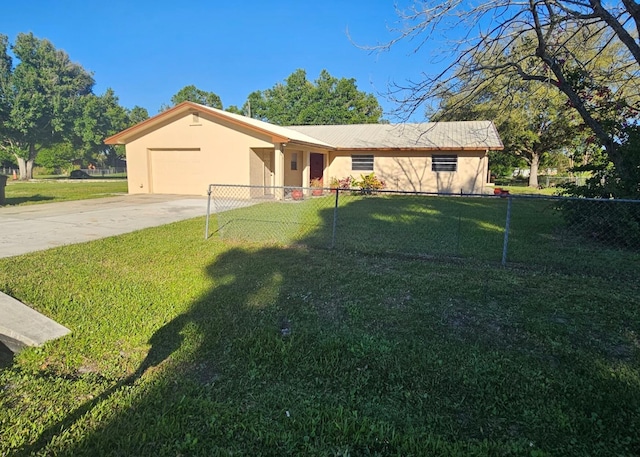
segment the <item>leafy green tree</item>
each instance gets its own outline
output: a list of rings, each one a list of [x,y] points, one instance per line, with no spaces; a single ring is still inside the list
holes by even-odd
[[[632,178],[638,165],[624,144],[634,123],[627,121],[636,119],[640,90],[637,75],[640,64],[640,4],[633,0],[605,3],[600,0],[546,0],[515,3],[510,0],[482,0],[474,3],[457,0],[426,0],[413,3],[411,8],[400,13],[405,24],[392,41],[376,48],[387,49],[402,39],[415,39],[419,44],[416,51],[427,48],[423,44],[447,34],[450,30],[467,30],[465,36],[438,47],[447,53],[447,57],[439,56],[445,63],[444,70],[431,74],[425,73],[420,80],[397,86],[392,91],[393,97],[412,113],[439,94],[443,87],[456,86],[461,77],[487,83],[504,76],[512,80],[530,81],[563,93],[570,107],[575,110],[598,143],[604,148],[621,186],[620,191],[611,195],[628,196],[630,192],[640,196],[640,190]],[[527,54],[509,52],[523,35],[531,42]],[[478,66],[478,55],[489,56]]]
[[[487,84],[480,90],[476,87],[463,87],[462,91],[454,94],[450,93],[442,100],[441,112],[433,116],[433,120],[476,120],[493,119],[505,146],[505,151],[489,156],[495,160],[496,156],[511,155],[515,160],[499,159],[497,163],[516,165],[519,159],[524,160],[530,169],[529,186],[535,188],[539,187],[538,178],[539,169],[552,154],[565,148],[577,134],[575,115],[566,105],[564,98],[556,91],[547,91],[526,81],[514,81],[506,79],[494,79],[491,84]],[[468,90],[475,90],[475,96],[469,97]],[[489,165],[493,169],[494,161]]]
[[[106,147],[103,143],[105,137],[112,135],[128,127],[129,125],[129,119],[127,111],[119,105],[118,99],[113,90],[108,88],[103,95],[99,96],[91,94],[81,99],[77,106],[79,108],[76,114],[73,131],[75,135],[74,141],[77,147],[82,148],[83,155],[87,157],[100,152]]]
[[[86,160],[94,160],[102,164],[113,164],[122,152],[114,146],[104,144],[104,139],[132,125],[130,116],[126,109],[119,105],[119,101],[113,90],[108,88],[102,96],[91,95],[84,97],[78,105],[80,109],[75,118],[74,129],[74,143],[77,149],[81,151],[81,156]],[[136,115],[143,114],[137,111]]]
[[[14,55],[19,61],[15,68],[11,66],[11,59],[7,52],[7,39],[3,35],[0,39],[0,71],[2,82],[0,97],[4,119],[0,127],[0,147],[14,155],[19,166],[21,179],[31,179],[34,161],[40,149],[61,142],[73,134],[74,114],[81,99],[91,93],[94,82],[92,75],[79,65],[72,62],[64,51],[58,50],[47,40],[40,40],[31,33],[18,35],[12,49]]]
[[[529,186],[538,187],[538,171],[541,166],[552,166],[552,160],[558,162],[557,154],[585,141],[587,137],[577,112],[570,107],[564,94],[550,87],[531,80],[515,78],[507,74],[493,75],[489,67],[491,63],[526,59],[535,43],[530,34],[523,33],[502,50],[504,54],[501,58],[492,53],[479,52],[475,55],[474,68],[483,68],[472,73],[461,70],[455,82],[443,87],[440,93],[440,110],[433,119],[494,119],[505,145],[505,153],[524,159],[530,168]],[[590,62],[604,65],[615,57],[605,52],[595,55],[577,44],[565,44],[575,55],[585,59],[590,56]]]
[[[526,167],[526,162],[517,156],[501,151],[489,151],[489,168],[492,176],[505,178],[513,176],[513,173],[516,168]]]
[[[8,37],[0,34],[0,166],[4,167],[9,166],[16,166],[15,156],[6,148],[1,147],[3,140],[3,131],[2,127],[9,118],[10,106],[10,82],[12,66],[12,61],[8,54],[8,50],[9,46]]]
[[[164,111],[169,108],[185,101],[189,101],[218,109],[222,109],[223,107],[220,97],[214,93],[201,90],[193,85],[188,85],[179,90],[179,91],[171,97],[171,106],[165,105],[161,107],[160,111]]]
[[[119,105],[118,100],[113,90],[109,88],[104,94],[99,96],[91,94],[81,98],[75,106],[75,111],[72,115],[74,120],[72,132],[64,141],[42,148],[38,155],[37,162],[38,164],[51,169],[60,168],[69,168],[72,161],[77,160],[96,162],[102,164],[113,163],[123,152],[113,146],[102,144],[105,138],[132,125],[128,111]]]
[[[8,53],[9,47],[8,37],[0,34],[0,124],[3,124],[8,121],[11,108],[11,83],[12,61]],[[0,135],[2,132],[0,129]]]
[[[355,79],[337,78],[330,75],[326,70],[322,70],[317,80],[313,83],[307,80],[306,73],[304,69],[298,69],[287,78],[284,84],[278,83],[270,89],[262,91],[256,91],[250,94],[243,108],[243,112],[250,113],[251,117],[280,125],[305,125],[381,123],[382,109],[374,95],[357,90]]]
[[[137,124],[146,120],[150,117],[148,111],[144,108],[136,105],[132,109],[128,111],[129,125],[130,126]]]
[[[78,151],[70,142],[64,142],[42,148],[39,153],[37,159],[37,164],[51,170],[61,169],[69,172],[73,161],[80,158]]]
[[[7,151],[3,149],[0,148],[0,167],[13,168],[17,165],[16,164],[15,157]]]
[[[245,113],[242,109],[235,105],[231,105],[226,108],[225,107],[225,111],[236,114],[241,115],[245,115]]]

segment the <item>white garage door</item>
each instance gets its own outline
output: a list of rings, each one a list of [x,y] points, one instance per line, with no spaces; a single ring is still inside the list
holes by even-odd
[[[208,185],[212,183],[212,172],[213,164],[207,160],[200,148],[194,149],[154,150],[150,150],[150,171],[151,193],[161,194],[204,195],[207,193]]]

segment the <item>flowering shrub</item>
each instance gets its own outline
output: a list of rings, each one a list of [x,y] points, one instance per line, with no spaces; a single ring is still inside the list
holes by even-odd
[[[350,176],[340,179],[333,177],[330,182],[330,186],[333,188],[346,189],[344,190],[353,189],[358,189],[363,194],[370,194],[374,192],[385,188],[386,184],[384,181],[376,177],[374,173],[371,173],[367,175],[361,175],[359,180]]]
[[[353,185],[353,179],[350,175],[348,177],[340,179],[333,177],[330,182],[330,187],[333,188],[346,189],[350,189]]]
[[[386,187],[386,183],[382,180],[376,177],[374,173],[371,173],[367,175],[361,175],[359,180],[352,180],[352,186],[360,189],[361,193],[370,194]]]

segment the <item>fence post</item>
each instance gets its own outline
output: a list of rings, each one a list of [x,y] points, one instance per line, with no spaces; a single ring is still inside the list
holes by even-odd
[[[208,240],[209,228],[210,210],[212,187],[210,184],[207,192],[208,196],[207,209],[206,215],[205,234],[205,240]]]
[[[332,239],[330,249],[334,249],[336,240],[337,224],[338,205],[339,201],[339,195],[340,191],[337,187],[335,190],[336,194],[334,209],[333,221],[332,234]]]
[[[501,262],[502,266],[506,266],[507,258],[508,244],[510,227],[511,213],[512,202],[512,198],[509,194],[507,205],[507,210],[505,226],[504,240],[503,245],[502,260]]]

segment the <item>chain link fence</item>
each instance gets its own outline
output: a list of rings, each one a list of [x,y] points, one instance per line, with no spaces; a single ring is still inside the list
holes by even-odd
[[[426,258],[452,258],[497,263],[519,267],[547,267],[562,270],[579,270],[635,276],[640,265],[640,200],[602,200],[539,196],[451,194],[386,191],[373,192],[356,189],[326,189],[211,185],[209,191],[209,202],[205,236],[217,235],[228,242],[307,246],[384,255],[405,255]]]

